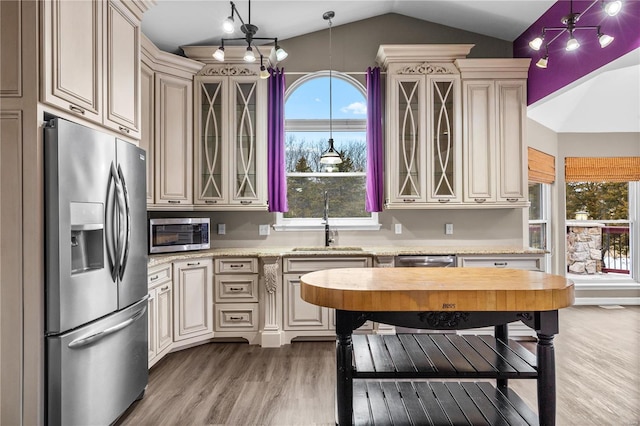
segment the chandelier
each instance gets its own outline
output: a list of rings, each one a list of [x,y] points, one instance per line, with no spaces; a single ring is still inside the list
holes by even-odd
[[[603,49],[613,42],[614,37],[602,33],[600,25],[594,26],[582,26],[577,24],[580,17],[584,15],[597,3],[601,3],[602,8],[608,16],[614,16],[622,9],[622,2],[618,0],[613,1],[595,0],[582,12],[574,12],[573,7],[573,1],[571,0],[569,14],[564,16],[561,20],[563,26],[555,27],[543,27],[541,35],[535,38],[529,42],[529,46],[536,51],[540,50],[544,43],[545,55],[537,61],[536,66],[540,68],[547,68],[549,58],[547,47],[567,31],[569,35],[565,49],[568,51],[573,51],[579,48],[580,44],[574,33],[578,30],[595,30],[600,45]],[[545,43],[545,38],[548,32],[553,32],[560,31],[555,36]]]
[[[223,62],[225,57],[224,50],[224,45],[226,41],[243,40],[248,44],[243,58],[245,62],[256,62],[256,56],[253,50],[255,48],[259,55],[261,64],[260,71],[261,78],[268,78],[269,74],[265,68],[263,60],[263,55],[260,51],[257,45],[255,45],[254,40],[266,40],[273,41],[275,46],[275,55],[277,61],[283,61],[289,54],[278,45],[278,39],[269,37],[256,37],[258,26],[251,24],[251,0],[248,3],[249,18],[248,23],[245,23],[234,2],[230,0],[231,9],[231,13],[224,21],[222,27],[224,32],[231,35],[235,30],[235,16],[237,16],[241,24],[240,29],[244,35],[243,37],[233,38],[221,38],[221,44],[213,54],[214,59]]]

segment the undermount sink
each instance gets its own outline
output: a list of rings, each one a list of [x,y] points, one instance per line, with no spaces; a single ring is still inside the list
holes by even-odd
[[[362,247],[335,246],[326,247],[320,246],[315,246],[313,247],[297,247],[292,249],[292,251],[363,251]]]

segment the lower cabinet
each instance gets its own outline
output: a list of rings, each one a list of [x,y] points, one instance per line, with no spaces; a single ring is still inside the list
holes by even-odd
[[[153,366],[157,362],[169,351],[173,342],[173,293],[172,270],[171,264],[167,264],[157,268],[150,269],[148,273],[149,296],[148,303],[148,345],[149,351],[148,355],[149,367]]]
[[[258,258],[220,258],[215,260],[215,274],[214,278],[215,296],[214,310],[215,314],[214,322],[215,336],[229,338],[237,337],[246,338],[251,344],[257,336],[259,321],[258,286]]]
[[[288,343],[292,338],[301,337],[309,338],[324,336],[335,337],[335,311],[329,308],[313,305],[303,300],[300,295],[300,278],[306,273],[324,269],[341,268],[359,268],[372,266],[372,258],[365,256],[356,257],[315,257],[311,258],[291,257],[284,259],[283,290],[283,327]],[[370,330],[373,326],[366,323],[363,327]]]
[[[173,304],[175,317],[174,322],[174,342],[192,343],[189,339],[207,336],[213,337],[213,259],[193,259],[193,260],[173,262],[174,282],[174,297]]]

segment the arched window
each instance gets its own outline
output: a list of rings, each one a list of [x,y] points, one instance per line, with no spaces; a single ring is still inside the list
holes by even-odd
[[[285,134],[286,166],[289,212],[278,215],[277,223],[286,227],[313,227],[323,224],[324,192],[328,193],[330,224],[342,228],[355,228],[377,224],[377,215],[365,211],[366,139],[366,98],[365,89],[361,83],[346,74],[332,71],[332,120],[330,120],[329,97],[329,71],[322,71],[301,77],[288,88],[285,99]],[[341,155],[343,162],[336,166],[327,166],[320,163],[321,154],[327,149],[331,129],[335,148]]]

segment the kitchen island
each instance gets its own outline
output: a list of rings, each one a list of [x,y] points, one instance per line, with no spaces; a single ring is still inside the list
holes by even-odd
[[[365,268],[315,271],[301,276],[301,297],[309,303],[336,309],[337,359],[337,391],[338,423],[342,425],[356,423],[399,423],[437,417],[450,418],[459,416],[463,419],[477,418],[494,425],[499,419],[508,424],[535,420],[533,413],[508,386],[508,378],[533,378],[537,380],[539,424],[555,425],[555,367],[553,338],[558,332],[558,310],[574,304],[574,283],[562,277],[541,272],[509,269],[457,268]],[[453,337],[421,335],[387,336],[365,340],[360,336],[352,336],[353,331],[368,320],[412,328],[451,330],[493,325],[496,333],[494,338]],[[508,340],[506,324],[520,320],[536,331],[538,338],[536,360],[531,362],[518,343]],[[425,382],[431,378],[496,378],[497,388],[482,383]],[[400,381],[354,383],[354,379],[396,379]],[[409,382],[411,378],[422,379],[418,382]]]

